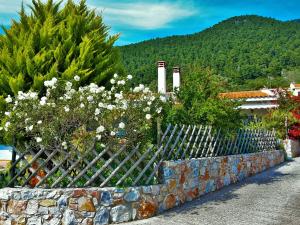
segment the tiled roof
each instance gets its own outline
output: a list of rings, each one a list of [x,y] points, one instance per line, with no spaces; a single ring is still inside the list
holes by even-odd
[[[270,97],[272,96],[262,91],[241,91],[239,92],[234,92],[220,93],[219,96],[223,98],[237,99],[248,98],[257,98],[266,97]]]

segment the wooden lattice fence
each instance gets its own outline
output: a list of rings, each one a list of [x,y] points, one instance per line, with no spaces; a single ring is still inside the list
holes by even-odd
[[[75,148],[68,152],[59,148],[53,151],[42,149],[35,151],[27,147],[25,151],[14,149],[18,157],[13,163],[11,169],[11,178],[9,186],[25,186],[38,188],[77,187],[84,187],[131,186],[151,184],[159,182],[157,175],[161,162],[168,160],[186,159],[248,153],[254,152],[275,150],[277,143],[274,131],[258,130],[239,130],[234,134],[229,136],[227,131],[215,130],[211,126],[174,125],[168,125],[160,139],[160,143],[146,147],[139,144],[133,147],[124,145],[120,146],[108,146],[104,148],[99,148],[96,141],[94,145],[83,153]]]

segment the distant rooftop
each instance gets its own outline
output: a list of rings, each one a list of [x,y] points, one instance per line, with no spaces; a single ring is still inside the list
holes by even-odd
[[[234,92],[220,93],[219,96],[223,98],[237,99],[250,98],[259,98],[270,97],[274,97],[274,93],[273,93],[266,91],[262,90],[258,90],[256,91],[246,91]]]

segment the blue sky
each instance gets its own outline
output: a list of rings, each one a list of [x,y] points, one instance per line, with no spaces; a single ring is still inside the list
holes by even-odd
[[[300,0],[87,0],[88,7],[96,9],[97,13],[102,13],[104,18],[105,23],[111,27],[111,33],[120,33],[121,37],[117,44],[122,45],[138,42],[152,38],[161,37],[172,35],[195,33],[211,26],[229,17],[248,14],[253,14],[275,18],[281,20],[300,19]],[[0,25],[9,26],[11,18],[18,19],[17,11],[19,11],[22,0],[0,0]],[[23,0],[24,3],[30,4],[31,0]]]

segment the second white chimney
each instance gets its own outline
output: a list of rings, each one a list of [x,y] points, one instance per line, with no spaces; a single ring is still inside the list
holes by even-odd
[[[178,67],[173,67],[173,91],[176,92],[174,91],[179,90],[180,86],[180,68]]]
[[[166,62],[164,61],[158,61],[158,93],[162,94],[166,94],[167,90],[166,81]]]

